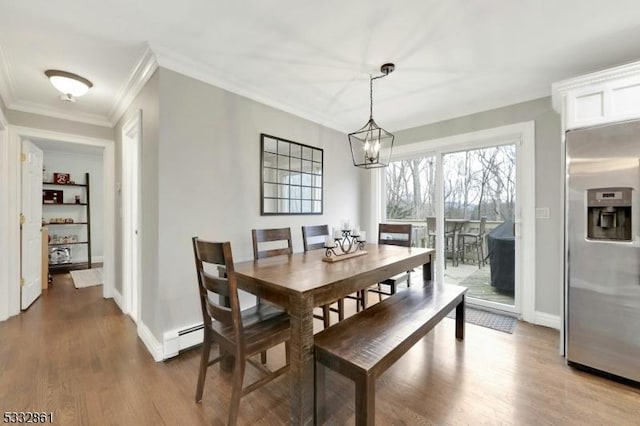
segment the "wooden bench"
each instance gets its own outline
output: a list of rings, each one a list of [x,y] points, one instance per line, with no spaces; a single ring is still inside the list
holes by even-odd
[[[355,407],[356,425],[375,425],[375,380],[443,319],[452,309],[456,307],[456,338],[462,340],[464,336],[464,295],[467,289],[463,287],[452,285],[439,285],[429,282],[423,287],[415,286],[398,293],[367,309],[315,335],[316,413],[319,425],[325,418],[325,366],[353,380],[356,386]]]

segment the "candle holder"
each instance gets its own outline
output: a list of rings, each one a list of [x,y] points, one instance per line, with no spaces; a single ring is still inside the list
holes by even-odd
[[[339,257],[343,256],[352,255],[348,257],[351,257],[356,254],[367,254],[363,251],[360,251],[364,249],[365,238],[361,236],[359,231],[355,231],[344,229],[341,232],[341,237],[327,238],[325,245],[325,258]]]

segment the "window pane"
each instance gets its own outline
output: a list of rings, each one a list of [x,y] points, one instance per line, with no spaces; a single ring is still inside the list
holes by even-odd
[[[289,168],[289,157],[287,156],[278,155],[278,168],[288,170]]]
[[[385,171],[386,187],[386,206],[388,219],[414,219],[424,221],[429,216],[435,216],[436,212],[435,203],[435,180],[436,164],[435,157],[423,157],[415,159],[391,162]]]
[[[264,181],[267,182],[277,182],[277,170],[272,168],[264,168]]]
[[[264,140],[264,150],[273,153],[277,153],[277,142],[276,140],[271,138],[265,137]]]
[[[311,188],[307,187],[302,187],[302,197],[300,198],[310,200],[311,198],[312,191]]]
[[[302,175],[302,185],[305,186],[311,186],[312,182],[312,175],[304,173]]]
[[[284,155],[289,156],[289,145],[291,145],[287,142],[282,141],[278,141],[278,154],[280,155]]]
[[[273,198],[277,197],[277,186],[278,185],[265,183],[264,186],[264,196],[267,197]]]
[[[292,171],[301,171],[301,160],[297,158],[291,158],[290,163],[290,167]]]

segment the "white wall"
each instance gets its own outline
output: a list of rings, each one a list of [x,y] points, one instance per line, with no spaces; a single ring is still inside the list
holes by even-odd
[[[160,302],[162,323],[148,326],[154,333],[159,329],[167,331],[201,321],[191,242],[193,236],[220,241],[231,240],[235,261],[252,259],[251,228],[291,227],[295,251],[302,251],[301,226],[315,224],[339,225],[341,219],[349,219],[354,223],[360,216],[359,193],[360,170],[353,166],[346,135],[322,126],[165,69],[160,68],[160,143],[158,176],[159,193],[158,204],[159,217],[158,242]],[[324,149],[324,214],[300,216],[260,216],[260,133],[265,133]]]
[[[37,141],[36,144],[43,150],[45,167],[49,182],[54,172],[70,173],[71,179],[77,183],[84,183],[84,174],[89,172],[90,178],[91,244],[93,262],[101,262],[103,257],[104,235],[104,221],[103,160],[102,155],[83,154],[66,151],[47,149],[47,141]],[[71,206],[48,206],[43,206],[43,216],[46,220],[51,217],[72,217],[76,222],[84,218],[85,209]],[[82,234],[82,228],[62,226],[49,226],[50,235],[54,233],[65,236],[69,233]],[[70,195],[78,193],[84,201],[84,190],[73,187],[64,188],[56,187],[45,188],[65,191],[65,200],[71,202]],[[86,247],[82,245],[73,246],[74,259],[83,260],[87,259]]]
[[[535,190],[536,208],[549,208],[550,218],[536,221],[536,285],[535,312],[559,317],[561,293],[563,285],[562,264],[562,242],[563,234],[561,212],[562,188],[561,184],[564,177],[561,170],[560,117],[551,107],[551,98],[542,98],[536,100],[418,127],[395,132],[395,145],[400,145],[436,139],[533,120],[535,121],[535,157],[525,161],[535,161],[536,186]],[[366,177],[362,179],[363,189],[363,203],[369,203],[370,183]]]

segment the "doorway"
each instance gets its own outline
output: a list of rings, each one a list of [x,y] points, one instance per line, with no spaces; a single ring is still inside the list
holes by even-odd
[[[122,188],[123,254],[122,258],[123,268],[123,276],[124,310],[137,324],[140,311],[140,205],[140,160],[141,110],[123,125],[122,132]]]
[[[0,280],[0,300],[6,301],[6,308],[5,312],[0,311],[0,321],[20,313],[20,281],[21,277],[20,268],[21,261],[20,246],[20,223],[19,218],[21,207],[21,168],[18,162],[9,160],[19,157],[20,149],[23,140],[47,140],[82,146],[99,148],[103,153],[102,167],[104,175],[103,189],[104,193],[104,206],[114,206],[114,140],[101,139],[38,129],[16,126],[9,126],[6,141],[3,147],[3,154],[0,158],[0,169],[6,173],[7,179],[0,182],[1,192],[6,194],[7,225],[6,230],[7,238],[0,247],[0,258],[6,258],[6,279]],[[115,297],[113,285],[114,241],[114,215],[111,209],[105,207],[104,218],[104,252],[103,297],[110,298]]]
[[[475,282],[476,288],[467,292],[469,304],[510,313],[533,323],[535,307],[535,224],[533,215],[535,202],[535,175],[533,161],[523,161],[534,156],[534,122],[528,122],[396,147],[393,151],[392,164],[380,174],[382,207],[380,221],[401,221],[414,223],[414,244],[436,248],[436,279],[440,282],[469,286]],[[493,259],[494,273],[501,266],[511,267],[512,279],[492,282],[491,255],[499,252],[489,247],[489,236],[493,231],[492,240],[498,240],[496,233],[509,242],[499,241],[510,250],[501,250],[501,260]]]
[[[467,287],[466,297],[469,304],[519,314],[516,308],[520,295],[515,280],[516,254],[521,248],[515,238],[514,229],[518,199],[516,192],[517,174],[516,163],[518,148],[515,143],[500,145],[488,144],[482,147],[443,153],[442,157],[444,237],[444,262],[450,266],[444,270],[444,282]]]

